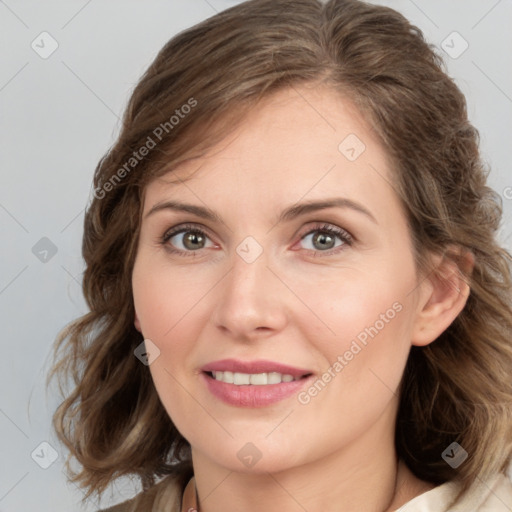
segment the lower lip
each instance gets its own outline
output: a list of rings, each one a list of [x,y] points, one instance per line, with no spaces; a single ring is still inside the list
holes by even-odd
[[[201,375],[209,390],[213,395],[229,405],[251,408],[263,407],[274,404],[291,396],[298,393],[305,384],[311,380],[312,376],[302,378],[298,380],[276,384],[262,385],[237,385],[223,382],[215,379],[208,374],[203,372]]]

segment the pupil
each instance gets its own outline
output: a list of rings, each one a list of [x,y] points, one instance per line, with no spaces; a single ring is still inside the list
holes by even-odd
[[[329,238],[332,245],[333,239],[333,238],[331,235],[323,233],[319,233],[319,234],[314,236],[314,242],[320,242],[320,245],[325,244],[327,239],[327,243],[329,243]],[[330,248],[332,247],[327,247]]]

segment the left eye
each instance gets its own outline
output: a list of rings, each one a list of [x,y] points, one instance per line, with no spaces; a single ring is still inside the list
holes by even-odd
[[[329,226],[324,226],[324,227],[313,229],[301,238],[301,241],[307,241],[311,246],[305,249],[322,252],[325,252],[338,247],[346,245],[351,245],[352,240],[349,234],[343,230]]]

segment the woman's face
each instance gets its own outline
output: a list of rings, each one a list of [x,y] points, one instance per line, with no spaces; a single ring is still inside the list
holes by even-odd
[[[386,152],[350,103],[331,90],[302,88],[278,92],[254,110],[239,129],[202,158],[187,162],[147,187],[138,251],[132,277],[137,329],[158,348],[149,367],[161,401],[178,429],[191,444],[195,455],[233,471],[277,471],[311,462],[354,445],[365,446],[369,458],[375,443],[392,442],[399,385],[411,344],[418,310],[418,284],[407,222],[392,184]]]

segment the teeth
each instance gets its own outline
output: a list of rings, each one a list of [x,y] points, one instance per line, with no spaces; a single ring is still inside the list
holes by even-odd
[[[282,376],[280,373],[272,372],[267,374],[268,376],[268,384],[274,384],[282,382]]]
[[[250,374],[226,371],[225,372],[219,371],[213,371],[212,373],[214,378],[219,381],[239,385],[257,385],[278,384],[282,382],[291,382],[295,380],[298,380],[302,377],[294,377],[288,374],[283,374],[275,372],[255,374]]]
[[[234,379],[233,383],[236,385],[249,385],[250,383],[250,375],[236,372],[234,374]]]
[[[250,375],[250,384],[255,385],[264,385],[268,384],[268,376],[265,372],[261,374],[254,374]]]

